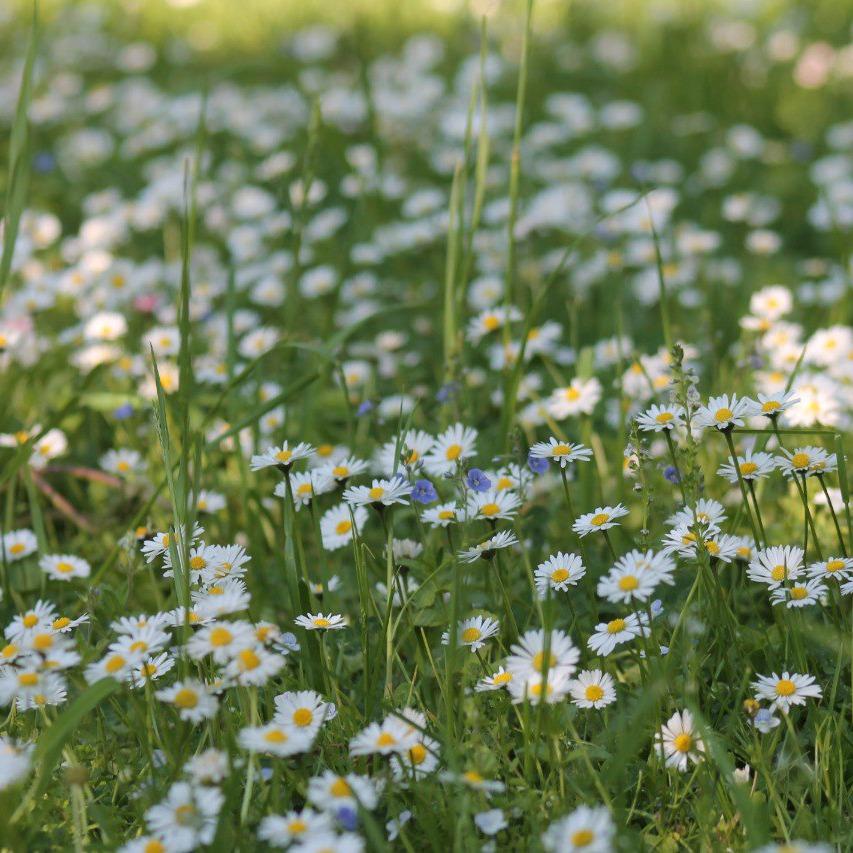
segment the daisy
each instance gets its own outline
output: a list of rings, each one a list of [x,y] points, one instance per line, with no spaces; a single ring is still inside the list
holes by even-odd
[[[790,673],[785,671],[780,678],[774,671],[771,676],[758,676],[758,680],[752,683],[752,687],[756,690],[756,698],[760,700],[766,700],[771,702],[771,708],[777,708],[787,715],[792,705],[806,705],[806,698],[819,698],[823,695],[821,687],[815,683],[815,677],[806,674]]]
[[[564,469],[568,463],[581,460],[585,461],[592,457],[592,451],[581,444],[572,444],[559,440],[553,436],[546,442],[535,443],[530,449],[529,455],[535,458],[555,460]]]
[[[207,621],[212,617],[219,617],[240,612],[247,609],[250,603],[250,596],[245,584],[240,578],[227,577],[217,581],[201,590],[193,591],[191,595],[195,611],[199,620],[203,622]]]
[[[249,622],[239,621],[222,622],[214,621],[203,627],[192,636],[187,644],[187,652],[191,658],[198,660],[210,654],[216,662],[221,664],[229,661],[241,649],[252,645],[255,639],[253,626]]]
[[[537,591],[540,597],[544,599],[549,588],[554,591],[567,591],[570,586],[575,586],[586,573],[581,557],[575,554],[566,554],[559,552],[555,555],[549,556],[546,560],[539,564],[534,575]]]
[[[720,466],[717,471],[718,475],[724,477],[728,482],[735,484],[739,482],[738,471],[743,479],[747,481],[755,481],[770,474],[776,467],[776,460],[771,454],[760,452],[753,453],[752,449],[747,449],[743,456],[737,456],[737,470],[732,462],[728,462]]]
[[[216,748],[209,748],[197,754],[186,763],[184,768],[194,781],[201,784],[215,784],[223,781],[229,775],[229,767],[228,754]]]
[[[251,751],[279,757],[285,757],[309,751],[314,739],[305,732],[299,732],[291,728],[287,728],[275,723],[270,724],[243,728],[238,735],[238,744],[243,748]]]
[[[635,561],[629,557],[619,562],[599,581],[596,591],[601,598],[605,598],[614,604],[618,602],[626,604],[632,601],[648,601],[662,577],[654,571],[648,571],[638,567]]]
[[[415,730],[413,735],[415,742],[406,750],[392,756],[391,761],[392,772],[396,781],[403,782],[413,778],[417,779],[422,778],[434,772],[439,765],[440,745],[437,741]]]
[[[656,432],[669,431],[683,426],[684,411],[682,407],[675,405],[659,405],[655,404],[635,417],[639,430],[646,432]]]
[[[521,505],[521,500],[515,492],[507,490],[501,491],[490,489],[485,492],[469,492],[466,510],[468,517],[473,519],[488,520],[501,519],[508,520],[515,516],[517,508]]]
[[[201,489],[198,494],[196,502],[196,508],[198,512],[211,514],[223,510],[226,506],[226,499],[222,494],[204,489]]]
[[[472,563],[481,558],[486,560],[490,560],[495,556],[495,552],[504,548],[509,547],[519,543],[513,532],[504,530],[506,531],[500,531],[485,541],[473,547],[459,552],[458,556],[463,562]]]
[[[283,668],[286,659],[281,655],[268,650],[261,646],[240,649],[228,664],[224,671],[225,677],[232,680],[241,685],[264,685]]]
[[[336,713],[335,706],[324,701],[322,696],[310,690],[287,692],[275,696],[275,722],[286,727],[290,727],[307,733],[313,738],[326,720],[332,719]]]
[[[130,679],[134,687],[139,688],[143,687],[147,684],[156,680],[171,670],[175,664],[174,658],[167,652],[163,652],[158,655],[146,659],[139,664],[135,669],[131,670]]]
[[[31,755],[35,744],[25,744],[4,736],[0,736],[0,790],[4,790],[15,784],[28,773],[31,765]]]
[[[355,811],[359,805],[368,810],[375,808],[378,802],[379,790],[377,783],[370,778],[353,773],[342,776],[330,770],[326,770],[321,775],[313,777],[309,780],[307,791],[307,800],[322,811],[338,813],[343,807]]]
[[[324,549],[328,551],[336,550],[347,545],[353,538],[354,533],[359,534],[368,517],[368,511],[362,506],[352,506],[342,503],[324,512],[320,522],[321,536]]]
[[[831,845],[818,842],[794,839],[780,844],[772,843],[767,844],[755,849],[752,853],[833,853],[834,849]]]
[[[425,509],[421,515],[422,520],[434,528],[445,528],[454,523],[460,521],[460,510],[453,502],[449,502]]]
[[[773,604],[785,603],[788,608],[798,608],[817,604],[821,596],[827,595],[828,590],[821,578],[813,578],[804,582],[794,583],[790,587],[780,586],[771,591],[771,600]]]
[[[308,506],[319,495],[332,491],[335,487],[335,480],[329,476],[325,467],[304,472],[290,473],[290,484],[294,505],[297,512],[304,506]],[[287,483],[282,481],[276,484],[274,491],[275,497],[287,498]]]
[[[777,467],[782,470],[785,476],[821,474],[834,470],[836,466],[836,457],[827,453],[823,448],[807,446],[798,448],[792,453],[782,448],[782,456],[776,457]]]
[[[277,467],[282,471],[288,471],[295,462],[301,459],[309,459],[315,452],[315,448],[309,444],[301,442],[291,447],[287,441],[279,447],[269,447],[260,454],[252,455],[250,463],[250,470],[255,471],[268,467]]]
[[[827,579],[833,578],[840,582],[848,580],[853,569],[853,558],[847,557],[831,557],[823,561],[814,563],[809,565],[807,570],[810,577]]]
[[[19,639],[35,629],[50,626],[57,615],[53,603],[39,600],[31,609],[14,617],[4,631],[6,637],[12,640]]]
[[[682,772],[687,770],[688,762],[699,763],[703,760],[704,746],[701,738],[695,728],[692,714],[687,709],[673,714],[662,727],[655,740],[656,746],[667,767],[673,767]]]
[[[800,402],[800,398],[793,391],[781,391],[775,394],[771,394],[757,393],[758,400],[756,404],[757,413],[772,419],[777,417]]]
[[[477,431],[458,422],[436,437],[433,447],[425,458],[424,463],[427,472],[434,476],[442,476],[454,473],[461,462],[474,456],[477,437]]]
[[[583,805],[564,817],[551,824],[542,836],[542,846],[551,853],[611,853],[613,846],[614,826],[608,809],[604,807],[590,807]]]
[[[138,654],[134,655],[115,651],[111,651],[100,660],[87,666],[84,673],[87,682],[91,684],[104,678],[109,677],[122,681],[129,678],[131,672],[140,662],[142,655]]]
[[[171,687],[154,692],[155,697],[162,701],[173,705],[179,712],[181,719],[196,723],[214,716],[218,708],[218,703],[205,684],[192,678],[174,683]]]
[[[506,687],[513,679],[513,674],[500,667],[495,673],[480,680],[475,686],[476,692],[487,692],[499,690]]]
[[[424,459],[435,443],[435,439],[426,432],[415,430],[409,430],[399,441],[395,439],[385,443],[376,454],[373,461],[375,470],[384,476],[389,477],[393,476],[401,465],[413,472],[424,465]]]
[[[218,788],[214,787],[194,785],[187,782],[176,782],[171,786],[165,800],[145,811],[145,820],[150,830],[157,836],[168,839],[168,843],[176,850],[190,850],[213,843],[220,812],[224,802],[224,796]]]
[[[477,344],[483,337],[500,329],[507,323],[521,319],[521,312],[514,306],[510,306],[508,309],[502,306],[497,306],[482,311],[470,320],[466,332],[467,339],[472,343]]]
[[[569,692],[569,676],[565,671],[549,670],[543,688],[543,680],[542,675],[531,675],[525,678],[515,678],[507,686],[514,704],[528,702],[533,705],[537,705],[543,702],[547,704],[554,704],[563,700]]]
[[[346,489],[343,493],[343,500],[353,506],[363,506],[367,505],[382,506],[389,506],[395,504],[408,504],[407,497],[411,494],[413,487],[406,479],[399,475],[389,480],[374,479],[371,486],[357,486]]]
[[[595,377],[587,379],[576,378],[566,387],[556,388],[548,399],[546,404],[549,414],[557,420],[563,420],[569,417],[584,414],[589,415],[602,397],[602,385]]]
[[[546,661],[545,654],[546,636],[544,630],[528,630],[511,649],[506,664],[506,669],[514,675],[509,685],[518,680],[524,681],[532,677],[541,677]],[[577,668],[580,652],[566,632],[556,629],[551,631],[550,640],[549,656],[547,660],[549,672],[560,673],[570,677]]]
[[[292,853],[363,853],[365,842],[360,836],[352,832],[335,833],[333,830],[310,835],[295,844],[291,848]]]
[[[54,579],[59,580],[69,581],[75,578],[84,578],[90,576],[91,568],[87,560],[71,555],[46,555],[40,559],[39,566],[47,575]]]
[[[767,585],[769,589],[774,590],[788,580],[797,580],[803,567],[803,549],[796,546],[775,546],[758,551],[749,563],[748,574],[749,579]]]
[[[695,505],[686,507],[669,517],[665,523],[673,527],[684,525],[691,528],[696,524],[718,529],[720,525],[727,517],[723,506],[717,500],[701,498]]]
[[[349,456],[329,464],[320,470],[321,474],[337,482],[344,482],[350,478],[366,471],[369,467],[368,462],[359,459],[353,456]]]
[[[598,669],[581,671],[576,678],[569,683],[569,691],[575,704],[582,708],[602,708],[616,700],[615,684],[612,677]]]
[[[14,562],[23,559],[37,551],[38,547],[38,542],[34,533],[28,529],[18,529],[5,534],[0,541],[0,547],[2,547],[2,556],[6,562]]]
[[[633,613],[623,618],[616,618],[606,623],[600,623],[596,625],[595,630],[586,643],[594,653],[602,657],[606,657],[613,652],[616,646],[629,641],[639,636],[645,636],[649,635],[648,618],[645,614],[639,615]]]
[[[108,451],[99,460],[100,467],[107,472],[123,477],[144,472],[145,464],[140,453],[131,449],[117,449]]]
[[[739,398],[735,395],[722,395],[717,397],[710,397],[707,405],[698,407],[693,419],[694,425],[700,427],[714,427],[720,430],[729,430],[736,426],[743,426],[745,417],[751,414],[752,406],[751,401],[747,398]]]
[[[497,780],[488,779],[476,769],[469,769],[465,771],[457,774],[447,770],[440,775],[443,782],[450,783],[461,784],[483,793],[488,797],[493,793],[502,793],[506,788],[505,784]]]
[[[487,617],[478,616],[461,621],[457,627],[457,644],[461,646],[468,646],[473,653],[484,647],[488,640],[497,634],[500,626],[497,620]],[[445,631],[442,635],[441,641],[443,645],[449,645],[450,639],[449,631]]]
[[[573,531],[582,537],[594,532],[605,531],[617,525],[616,519],[628,515],[628,510],[619,503],[617,506],[598,507],[592,512],[581,515],[575,521],[572,526]]]
[[[258,837],[272,846],[277,847],[286,847],[292,842],[331,831],[335,827],[331,815],[317,812],[309,808],[305,808],[300,811],[291,811],[284,815],[269,815],[261,820],[258,830]]]
[[[351,756],[357,756],[373,754],[388,755],[395,753],[405,752],[412,748],[417,740],[416,731],[409,724],[397,717],[390,715],[381,723],[372,723],[350,740],[349,748]]]
[[[308,630],[339,630],[344,628],[348,625],[343,615],[330,613],[326,615],[319,613],[315,615],[308,613],[309,614],[299,616],[294,620],[295,624]]]

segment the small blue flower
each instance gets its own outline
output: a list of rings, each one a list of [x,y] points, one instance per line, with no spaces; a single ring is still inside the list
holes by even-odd
[[[674,484],[680,483],[680,478],[678,470],[674,466],[670,465],[665,468],[663,473],[666,480]]]
[[[440,387],[436,393],[436,400],[442,403],[446,402],[455,394],[458,387],[456,383],[450,383]]]
[[[533,473],[538,474],[543,474],[549,469],[549,462],[547,458],[529,456],[528,455],[528,466]]]
[[[467,475],[466,481],[469,488],[477,492],[486,492],[491,486],[491,482],[482,470],[475,468],[471,468]]]
[[[429,480],[421,479],[415,483],[411,496],[413,500],[423,504],[428,504],[438,500],[438,495],[433,485]]]
[[[134,409],[131,403],[127,403],[120,406],[113,411],[113,417],[117,420],[125,420],[131,417],[134,413]]]
[[[369,400],[364,400],[359,406],[356,414],[360,417],[365,415],[371,412],[375,408],[375,404]]]
[[[342,807],[337,811],[336,815],[338,822],[342,828],[348,831],[354,831],[358,825],[358,820],[356,811],[349,807]]]
[[[33,159],[33,166],[35,172],[44,174],[53,171],[56,162],[54,156],[49,152],[43,151],[45,152],[39,152]]]

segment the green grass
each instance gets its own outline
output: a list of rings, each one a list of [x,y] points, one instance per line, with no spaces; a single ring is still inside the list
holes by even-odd
[[[808,167],[827,153],[826,130],[850,112],[849,86],[841,76],[814,90],[795,84],[792,61],[750,65],[767,57],[713,48],[707,32],[725,4],[684,4],[666,15],[635,3],[511,3],[486,23],[458,8],[418,3],[208,2],[192,7],[103,3],[103,31],[118,43],[151,38],[159,50],[145,77],[170,96],[202,92],[203,112],[165,145],[143,155],[115,151],[94,167],[68,164],[67,141],[79,127],[109,127],[120,145],[133,133],[115,127],[116,106],[87,113],[82,99],[58,122],[44,120],[44,105],[77,71],[85,93],[121,83],[112,50],[90,64],[62,53],[63,35],[97,30],[69,4],[47,1],[26,54],[27,3],[1,37],[24,69],[17,111],[10,110],[2,180],[7,225],[2,263],[0,433],[27,435],[0,448],[0,532],[32,529],[39,552],[22,560],[2,552],[2,625],[46,599],[64,616],[90,616],[71,636],[82,661],[61,672],[68,698],[30,711],[10,705],[0,735],[34,745],[29,768],[17,778],[0,762],[0,844],[13,850],[116,849],[144,832],[147,811],[190,775],[187,762],[210,747],[227,755],[228,771],[211,786],[223,794],[204,848],[261,850],[260,821],[306,804],[310,779],[326,770],[363,774],[383,786],[375,809],[362,803],[336,827],[354,829],[369,850],[479,850],[486,841],[473,816],[499,807],[509,823],[495,838],[498,850],[540,850],[546,827],[583,805],[607,807],[619,850],[747,850],[800,838],[850,850],[853,732],[853,610],[831,578],[824,603],[801,609],[772,606],[766,587],[747,578],[747,559],[719,560],[712,544],[678,557],[672,584],[660,583],[648,602],[618,605],[595,592],[617,557],[634,548],[660,550],[671,513],[707,497],[726,504],[722,532],[805,549],[808,564],[853,548],[845,444],[849,445],[850,379],[835,365],[788,353],[781,374],[787,388],[816,373],[830,377],[840,418],[808,428],[773,428],[776,422],[662,435],[639,431],[633,417],[652,403],[676,403],[691,413],[712,394],[757,395],[768,359],[756,332],[739,326],[754,292],[778,280],[791,289],[804,340],[822,328],[850,323],[848,228],[812,228],[805,213],[819,198]],[[284,441],[342,446],[366,461],[386,442],[395,442],[393,470],[421,479],[401,436],[410,428],[439,434],[457,421],[477,429],[476,452],[445,475],[428,475],[442,501],[469,499],[468,469],[528,471],[528,448],[550,436],[591,448],[592,459],[536,478],[509,521],[467,518],[445,529],[428,526],[420,503],[367,508],[367,520],[343,549],[324,548],[320,518],[343,499],[341,483],[297,511],[296,482],[308,463],[252,471],[250,457]],[[296,635],[300,645],[264,683],[219,683],[226,665],[186,651],[200,629],[190,616],[199,587],[188,531],[198,522],[206,543],[247,547],[250,601],[218,622],[270,622]],[[474,686],[504,663],[520,633],[547,630],[539,675],[548,679],[552,628],[567,632],[581,653],[578,669],[600,668],[614,677],[617,700],[604,709],[510,700],[509,691],[476,692]],[[102,280],[78,264],[71,238],[93,213],[92,194],[113,189],[132,200],[148,185],[153,160],[176,169],[172,205],[155,228],[131,228],[107,250],[130,265],[130,286],[160,302],[156,320],[114,287],[109,257]],[[439,33],[445,50],[434,69],[448,91],[463,60],[472,72],[470,87],[396,127],[376,99],[376,62],[424,27]],[[113,620],[182,608],[166,640],[175,668],[144,688],[83,674],[117,639]],[[341,27],[339,46],[319,66],[368,100],[365,120],[343,128],[312,98],[299,62],[279,46],[299,27],[320,20]],[[575,176],[594,205],[590,215],[523,232],[532,202],[557,181],[541,171],[590,145],[612,153],[618,171],[609,181]],[[240,731],[272,720],[279,693],[312,688],[338,711],[299,755],[275,757],[243,747]],[[754,439],[757,449],[815,445],[837,455],[838,471],[798,482],[774,472],[756,484],[726,482],[715,472]],[[547,98],[579,91],[595,106],[632,99],[645,109],[641,123],[536,147],[535,129],[555,122]],[[438,760],[435,773],[400,781],[386,755],[352,756],[348,746],[370,723],[395,720],[407,707],[425,715],[409,734]],[[241,258],[215,223],[238,187],[262,185],[291,225],[264,235],[257,258]],[[840,48],[851,19],[851,4],[778,2],[750,19],[759,46],[784,22],[806,42],[827,39]],[[238,131],[239,108],[257,109],[268,86],[298,89],[305,109],[280,146],[261,155]],[[823,692],[761,734],[752,723],[753,680],[782,670],[812,675]],[[388,242],[378,263],[360,261],[354,247],[379,241],[382,227],[413,221],[401,206],[425,187],[441,191],[440,226],[402,251]],[[780,251],[764,255],[745,248],[747,228],[720,215],[726,197],[749,191],[778,199]],[[719,185],[696,183],[702,158],[745,122],[773,141],[765,158],[742,159]],[[661,186],[632,167],[668,158],[683,167],[674,215],[626,234],[608,231],[619,218],[643,216]],[[667,768],[654,748],[655,735],[676,710],[692,712],[704,757],[684,774]],[[526,405],[575,379],[599,379],[604,397],[589,413],[528,423]],[[128,318],[113,358],[89,371],[79,368],[81,327],[106,304]],[[477,345],[468,337],[473,282],[489,271],[504,285],[496,306],[519,313]],[[217,713],[190,723],[154,692],[189,678],[217,684]],[[535,567],[558,550],[582,555],[587,575],[567,592],[534,595]],[[652,614],[651,599],[662,601],[648,633],[602,657],[586,644],[598,623]],[[404,184],[400,199],[369,187],[345,192],[354,144],[371,146],[381,169]],[[281,251],[291,259],[276,272],[285,292],[280,305],[253,301],[245,276]],[[593,58],[593,39],[609,27],[624,33],[637,58],[627,73]],[[32,266],[12,259],[14,246],[32,238],[31,212],[52,211],[64,236],[32,252]],[[728,284],[705,256],[678,248],[688,224],[719,236],[709,258],[740,263],[738,281]],[[500,620],[498,635],[473,655],[449,627],[476,615]],[[631,511],[606,535],[572,533],[575,517],[620,502]],[[49,554],[76,554],[91,563],[91,575],[65,583],[48,578],[38,559]],[[513,532],[521,544],[470,564],[458,556],[499,529]],[[114,447],[139,451],[144,472],[103,472],[101,456]],[[324,264],[335,269],[336,285],[319,299],[299,290],[305,273]],[[310,632],[294,626],[295,616],[320,612],[347,616],[345,630]],[[157,531],[169,532],[170,578],[139,550]],[[293,155],[292,171],[265,181],[252,170],[279,149]],[[68,438],[68,449],[38,466],[29,457],[56,428]],[[803,285],[835,275],[845,286],[823,304],[810,303]],[[330,239],[316,238],[317,213],[338,206],[344,223]],[[713,121],[707,133],[678,134],[675,118],[702,111]],[[274,328],[278,340],[259,355],[240,348],[257,327]],[[341,283],[366,270],[375,274],[375,290],[354,300]],[[225,128],[217,105],[223,81],[242,89]],[[145,339],[150,327],[166,325],[177,337],[171,355]],[[31,352],[10,337],[25,314],[40,336]],[[505,785],[491,796],[458,778],[467,770]],[[453,106],[463,131],[443,137],[434,119]],[[290,191],[294,182],[328,191],[322,203],[303,202]],[[202,488],[224,495],[225,508],[208,514],[198,503]],[[59,279],[77,268],[89,275],[76,299]],[[560,323],[559,345],[536,348],[546,322]],[[818,504],[824,487],[841,490],[837,517]],[[651,384],[657,369],[666,378],[647,395],[630,390],[637,374]],[[205,356],[213,351],[222,369],[219,385],[205,378]],[[389,544],[415,539],[422,551],[395,559]],[[496,366],[491,347],[517,347],[518,358]],[[413,815],[393,841],[385,827],[406,809]],[[175,36],[186,36],[197,52],[170,54]],[[601,342],[629,336],[603,364]],[[56,297],[42,308],[21,298],[44,291]],[[613,186],[626,192],[608,211],[600,204]],[[694,518],[688,534],[716,542]],[[441,148],[453,155],[449,169],[435,168]],[[489,78],[492,56],[503,57],[502,74]],[[633,282],[640,271],[648,278],[641,301]],[[167,263],[146,280],[141,264]],[[410,393],[417,403],[407,412],[396,396]],[[752,771],[745,785],[733,773],[746,764]],[[284,406],[284,424],[262,425]],[[22,657],[0,679],[23,673]],[[365,361],[365,382],[348,381]],[[817,257],[827,271],[803,271]],[[347,485],[371,485],[366,472]]]

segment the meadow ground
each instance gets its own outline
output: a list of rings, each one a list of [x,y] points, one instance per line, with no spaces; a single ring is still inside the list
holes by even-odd
[[[35,19],[26,1],[0,5],[0,192],[4,203],[0,265],[0,708],[0,848],[13,850],[290,851],[843,851],[853,849],[853,549],[847,467],[853,400],[850,249],[853,224],[853,5],[850,1],[626,2],[355,0],[347,4],[261,0],[44,0]]]

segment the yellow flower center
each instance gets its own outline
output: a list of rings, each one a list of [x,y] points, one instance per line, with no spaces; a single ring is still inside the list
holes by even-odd
[[[533,657],[532,662],[533,667],[537,672],[541,672],[544,666],[545,660],[544,651],[540,651]],[[548,668],[553,668],[557,663],[556,656],[550,651],[549,656]]]
[[[198,571],[204,569],[207,564],[206,560],[202,557],[198,555],[191,557],[189,562],[191,569]]]
[[[244,670],[254,670],[260,665],[261,661],[258,655],[251,649],[245,649],[240,652],[238,656],[240,660],[241,665]]]
[[[845,562],[841,560],[829,560],[826,564],[825,568],[828,573],[833,573],[838,571],[844,568]]]
[[[384,488],[376,486],[369,490],[369,496],[372,501],[376,501],[381,500],[385,492]]]
[[[765,402],[762,406],[762,412],[766,414],[771,413],[777,411],[781,408],[781,403],[775,400],[770,400]]]
[[[121,670],[126,664],[125,658],[120,655],[113,655],[107,662],[105,666],[106,672],[113,674]]]
[[[20,554],[24,551],[26,546],[22,543],[18,542],[11,545],[10,550],[11,554],[16,555]]]
[[[484,777],[476,771],[470,770],[463,773],[463,779],[468,782],[475,785],[480,784],[484,781]]]
[[[639,582],[636,576],[632,575],[626,575],[619,579],[618,585],[620,589],[625,592],[636,590],[639,586]]]
[[[311,483],[306,482],[301,484],[297,488],[296,493],[301,496],[313,494],[313,489]]]
[[[125,460],[120,460],[116,466],[118,471],[124,473],[130,470],[130,464]]]
[[[279,729],[274,729],[264,734],[264,740],[269,743],[279,744],[284,743],[288,740],[288,735]]]
[[[512,488],[513,487],[513,483],[512,479],[506,476],[501,476],[498,480],[496,484],[496,490],[501,491]]]
[[[352,524],[350,520],[342,520],[335,526],[335,531],[337,535],[344,535],[350,532],[352,528]]]
[[[416,743],[409,751],[409,757],[412,764],[417,765],[421,764],[426,758],[428,753],[425,747],[420,743]]]
[[[275,454],[275,458],[282,463],[288,463],[292,456],[292,452],[288,449],[282,449]]]
[[[323,617],[318,617],[313,620],[313,625],[318,628],[326,628],[331,625],[331,621]]]
[[[674,748],[679,752],[684,753],[688,752],[691,748],[693,744],[693,740],[692,736],[686,733],[683,733],[674,738],[673,743]]]
[[[665,411],[658,414],[655,418],[656,422],[661,424],[665,424],[670,422],[674,416],[672,412]]]
[[[54,642],[53,635],[45,633],[39,633],[33,639],[33,648],[39,651],[44,651],[51,648]]]
[[[778,681],[775,688],[777,695],[785,697],[789,696],[795,693],[796,687],[792,680],[783,678]]]
[[[551,580],[556,583],[560,583],[566,580],[570,577],[570,573],[568,569],[564,568],[558,568],[553,571],[550,576]]]
[[[483,320],[483,324],[487,331],[491,332],[499,328],[500,324],[500,319],[496,316],[492,314],[488,314]]]
[[[585,696],[586,700],[594,702],[604,698],[604,691],[602,687],[596,684],[589,684],[585,690]]]
[[[395,745],[397,742],[395,738],[389,733],[385,731],[381,732],[376,741],[376,747],[387,747]]]
[[[18,681],[21,686],[28,687],[38,685],[39,678],[37,673],[28,672],[19,674]]]
[[[719,423],[725,422],[733,418],[733,413],[731,409],[724,407],[717,409],[714,415],[715,420]]]
[[[5,659],[9,659],[15,656],[18,652],[18,646],[11,644],[7,644],[0,652],[0,657]]]
[[[175,695],[173,701],[176,706],[183,709],[190,709],[194,708],[198,705],[199,699],[197,692],[189,688],[181,688]]]
[[[618,633],[624,630],[626,624],[624,619],[618,618],[607,623],[607,629],[608,633],[613,634]]]
[[[339,776],[332,784],[329,789],[331,795],[338,798],[349,797],[351,794],[351,788],[345,779]]]
[[[190,823],[196,811],[194,805],[189,803],[178,806],[175,810],[175,817],[178,824],[185,825]]]
[[[62,616],[53,621],[52,626],[55,630],[60,630],[68,626],[71,620],[67,617]]]
[[[448,461],[454,461],[458,459],[462,451],[462,446],[458,444],[452,444],[447,448],[445,452],[445,456]]]
[[[756,463],[749,461],[740,463],[739,468],[742,475],[749,475],[755,473],[759,467]]]
[[[34,613],[29,613],[24,616],[22,622],[25,628],[31,628],[38,624],[38,616]]]
[[[166,848],[158,839],[150,839],[145,845],[143,849],[144,853],[166,853]]]
[[[292,715],[292,720],[294,724],[300,727],[305,727],[309,725],[313,722],[313,712],[308,708],[303,707],[295,710]]]
[[[794,454],[791,459],[791,463],[794,468],[807,468],[811,459],[808,454],[804,452],[799,452]]]
[[[581,395],[579,391],[574,387],[570,387],[565,390],[564,395],[566,400],[570,402],[574,402],[578,400]]]
[[[495,675],[492,680],[494,684],[504,685],[512,680],[512,674],[509,672],[504,672]]]
[[[785,579],[787,575],[786,568],[784,565],[779,564],[774,566],[770,573],[772,580],[777,581],[781,581]]]
[[[454,518],[455,514],[453,510],[443,510],[438,513],[438,518],[442,520],[449,520]]]
[[[483,505],[480,510],[481,514],[485,516],[490,517],[497,515],[500,511],[500,507],[497,503],[491,502]]]
[[[806,598],[808,594],[807,588],[800,586],[796,586],[791,589],[790,595],[792,599],[797,600],[802,600]]]
[[[482,633],[477,627],[469,627],[463,631],[461,636],[464,643],[472,643],[476,641],[481,637]]]
[[[349,469],[345,466],[335,466],[332,470],[333,476],[337,478],[347,477],[349,473]]]
[[[571,452],[571,447],[566,444],[558,444],[552,448],[552,456],[556,457],[569,455]]]
[[[595,838],[593,831],[585,828],[577,831],[573,833],[570,839],[571,843],[574,847],[583,847],[587,846],[593,842]]]
[[[594,526],[600,526],[606,523],[609,519],[609,515],[606,513],[597,513],[590,519],[590,523]]]
[[[232,633],[227,629],[223,627],[216,627],[211,630],[209,637],[210,644],[215,647],[219,647],[227,645],[232,641],[233,637]]]

